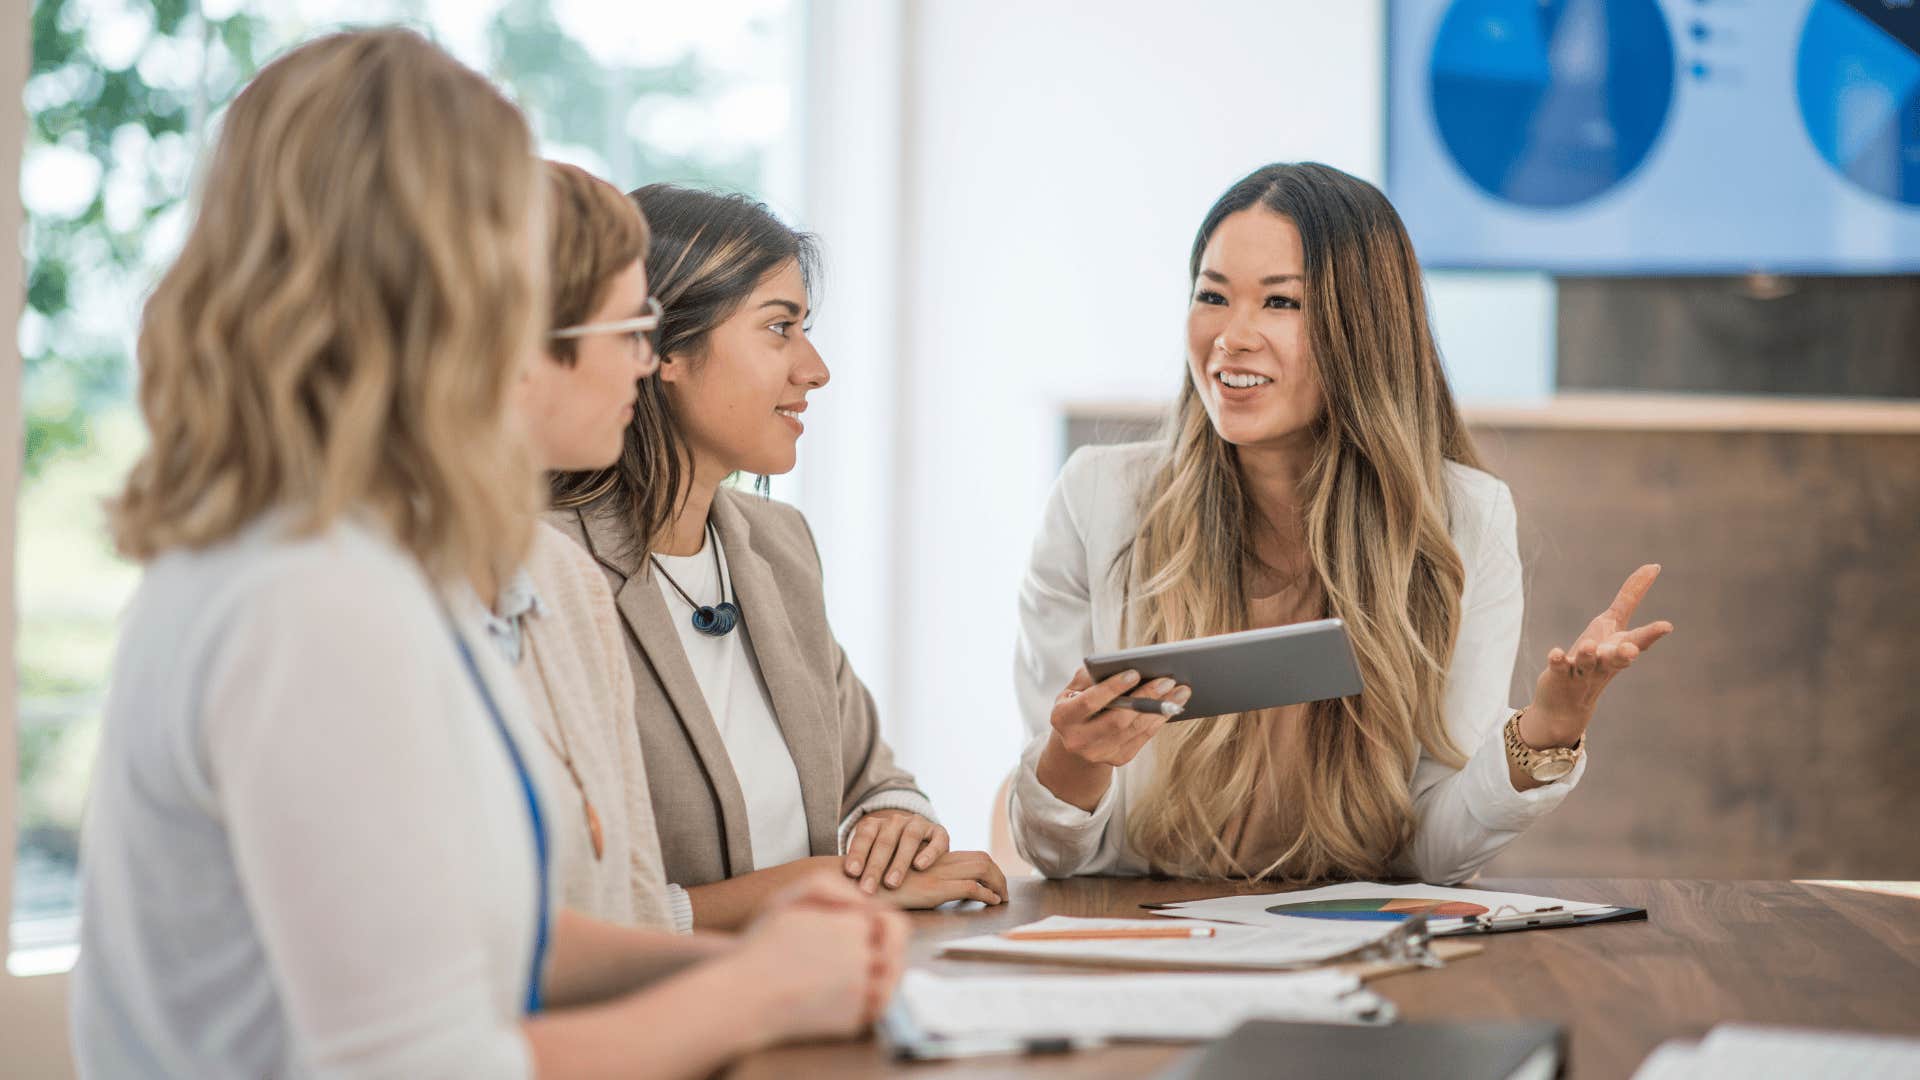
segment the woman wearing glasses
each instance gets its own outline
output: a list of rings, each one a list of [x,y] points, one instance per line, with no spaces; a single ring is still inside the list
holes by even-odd
[[[144,308],[138,346],[141,408],[153,439],[112,510],[116,543],[146,568],[121,630],[85,827],[83,944],[72,984],[73,1044],[83,1077],[492,1077],[707,1076],[734,1055],[781,1038],[853,1033],[886,997],[900,954],[901,920],[833,877],[777,908],[728,949],[555,909],[548,838],[565,804],[538,758],[526,700],[484,640],[483,617],[505,572],[522,563],[538,488],[508,403],[545,331],[537,228],[543,190],[525,121],[487,82],[409,31],[335,34],[295,49],[265,67],[227,111],[184,245]]]
[[[810,241],[749,200],[656,184],[633,194],[653,230],[645,271],[663,306],[660,376],[644,384],[620,462],[612,469],[560,477],[555,488],[559,526],[596,559],[612,583],[627,628],[637,721],[677,924],[724,928],[739,924],[782,883],[821,867],[842,871],[901,907],[930,907],[956,898],[998,903],[1005,895],[1005,878],[983,852],[952,852],[927,800],[881,740],[874,703],[827,626],[819,560],[806,521],[792,508],[727,485],[734,474],[783,474],[794,467],[809,395],[825,385],[830,373],[806,334],[814,250]]]
[[[525,689],[540,739],[535,749],[554,765],[563,795],[552,823],[560,901],[566,907],[613,921],[673,930],[637,733],[631,721],[633,694],[620,628],[607,585],[592,559],[549,525],[536,523],[527,563],[503,586],[486,621],[490,637]],[[607,468],[618,458],[641,382],[658,368],[649,338],[659,325],[659,304],[648,295],[644,264],[648,227],[636,207],[615,188],[574,166],[549,161],[545,166],[548,196],[549,320],[555,325],[541,354],[516,386],[515,401],[539,467],[551,471]]]

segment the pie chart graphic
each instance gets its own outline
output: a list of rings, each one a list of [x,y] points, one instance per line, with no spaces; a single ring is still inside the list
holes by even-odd
[[[1424,914],[1438,918],[1460,918],[1484,915],[1489,909],[1476,903],[1411,897],[1389,898],[1355,898],[1312,901],[1271,906],[1265,910],[1270,914],[1348,921],[1402,921],[1416,914]]]
[[[1920,206],[1920,7],[1890,8],[1880,0],[1814,0],[1802,33],[1796,63],[1796,87],[1799,109],[1808,137],[1821,157],[1848,181],[1872,193],[1909,206]]]
[[[1675,95],[1675,49],[1668,23],[1655,0],[1455,0],[1439,23],[1430,63],[1430,99],[1440,140],[1452,160],[1472,184],[1491,197],[1523,207],[1549,209],[1571,208],[1614,189],[1645,161],[1666,124]]]

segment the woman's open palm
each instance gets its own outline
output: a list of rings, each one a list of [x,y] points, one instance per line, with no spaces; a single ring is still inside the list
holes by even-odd
[[[1633,615],[1659,575],[1661,566],[1651,564],[1640,567],[1627,579],[1608,608],[1592,620],[1569,649],[1556,648],[1549,654],[1546,668],[1538,678],[1531,708],[1553,738],[1552,745],[1571,745],[1583,736],[1599,697],[1609,682],[1673,629],[1672,624],[1663,620],[1628,629]]]

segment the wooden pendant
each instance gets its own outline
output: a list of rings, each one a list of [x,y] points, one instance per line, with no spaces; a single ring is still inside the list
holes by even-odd
[[[597,862],[602,859],[604,851],[604,841],[601,820],[590,800],[586,799],[583,793],[583,805],[594,856]]]

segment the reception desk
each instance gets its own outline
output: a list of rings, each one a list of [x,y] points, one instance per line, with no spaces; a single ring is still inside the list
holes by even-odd
[[[1493,863],[1500,874],[1728,877],[1920,877],[1920,440],[1920,403],[1590,394],[1465,410],[1486,466],[1510,485],[1518,508],[1528,603],[1512,701],[1523,704],[1550,647],[1570,641],[1639,563],[1660,562],[1665,570],[1641,615],[1674,621],[1677,633],[1609,690],[1591,732],[1592,765],[1578,792]],[[1148,437],[1158,422],[1154,405],[1079,402],[1064,407],[1066,446]]]

